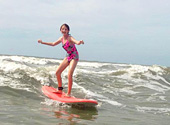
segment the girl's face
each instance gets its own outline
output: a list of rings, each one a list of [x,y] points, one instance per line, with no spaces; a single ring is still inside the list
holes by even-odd
[[[69,33],[69,31],[65,25],[64,24],[61,28],[61,30],[60,30],[63,35],[68,35]]]

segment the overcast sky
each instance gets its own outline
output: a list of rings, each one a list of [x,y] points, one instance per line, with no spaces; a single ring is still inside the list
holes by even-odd
[[[60,45],[53,47],[38,44],[36,39],[41,39],[48,42],[53,42],[61,36],[60,27],[63,23],[69,24],[71,30],[70,32],[72,36],[78,40],[84,39],[85,43],[84,45],[77,46],[80,56],[80,60],[99,61],[106,62],[125,63],[136,64],[151,65],[158,64],[156,65],[170,66],[170,0],[0,0],[0,54],[19,55],[35,56],[55,58],[64,58],[66,53],[65,52]]]

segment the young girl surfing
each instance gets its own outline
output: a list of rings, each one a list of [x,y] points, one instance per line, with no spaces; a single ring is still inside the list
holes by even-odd
[[[84,44],[84,42],[83,40],[79,41],[76,40],[71,36],[69,34],[70,29],[68,25],[67,24],[63,24],[60,28],[60,30],[63,35],[63,36],[60,37],[57,41],[53,42],[44,42],[40,39],[39,38],[38,43],[44,44],[46,45],[55,46],[61,43],[62,43],[63,48],[66,50],[67,54],[63,61],[62,62],[57,69],[56,74],[57,79],[58,83],[58,91],[56,92],[61,93],[62,93],[63,87],[62,88],[62,83],[61,74],[67,66],[69,66],[68,75],[68,89],[67,94],[66,96],[70,97],[73,82],[73,78],[72,78],[74,70],[75,70],[77,64],[79,59],[79,55],[77,50],[75,46],[75,44],[80,45],[80,44]]]

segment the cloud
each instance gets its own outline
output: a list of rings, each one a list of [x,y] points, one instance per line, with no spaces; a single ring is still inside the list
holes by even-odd
[[[19,0],[15,1],[9,0],[4,0],[6,1],[1,1],[0,7],[0,11],[1,21],[0,23],[1,27],[7,28],[14,27],[20,28],[21,27],[29,27],[33,28],[36,24],[36,27],[40,27],[44,26],[44,24],[48,26],[52,25],[57,22],[62,22],[62,20],[72,20],[76,22],[78,22],[78,20],[87,19],[85,20],[89,19],[84,17],[91,14],[89,14],[91,9],[87,8],[94,3],[89,1],[90,0],[85,0],[84,2],[76,1],[78,0],[70,1],[66,0],[60,1],[53,0],[48,2],[44,0]]]
[[[6,28],[15,27],[20,28],[18,27],[25,28],[23,27],[32,28],[38,28],[46,26],[51,27],[56,24],[58,25],[63,23],[67,21],[74,25],[87,26],[100,25],[117,23],[116,24],[130,20],[135,19],[139,19],[143,17],[149,16],[153,16],[159,14],[169,13],[169,5],[170,1],[166,0],[148,0],[150,1],[142,0],[104,0],[106,1],[100,0],[61,0],[63,1],[52,0],[48,1],[44,0],[15,0],[17,1],[9,0],[1,0],[0,9],[0,15],[1,17],[0,26]]]
[[[91,37],[105,37],[109,38],[116,37],[117,39],[124,38],[132,38],[142,36],[146,36],[148,33],[157,34],[159,29],[162,30],[162,25],[168,23],[164,20],[170,20],[167,16],[170,12],[169,5],[170,1],[166,0],[131,0],[78,0],[64,0],[60,1],[52,0],[49,1],[45,0],[15,0],[17,1],[9,0],[1,0],[0,9],[0,17],[1,15],[0,25],[1,29],[15,29],[40,30],[49,34],[59,28],[62,23],[67,23],[71,25],[71,31],[73,26],[74,28],[73,33],[77,32],[81,33],[83,29],[83,34],[88,35]]]

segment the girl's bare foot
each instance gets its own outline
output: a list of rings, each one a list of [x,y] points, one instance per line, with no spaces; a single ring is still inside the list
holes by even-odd
[[[65,94],[64,97],[66,97],[70,98],[72,96],[69,94]]]
[[[53,93],[62,94],[62,90],[55,90],[57,91],[53,91]]]

